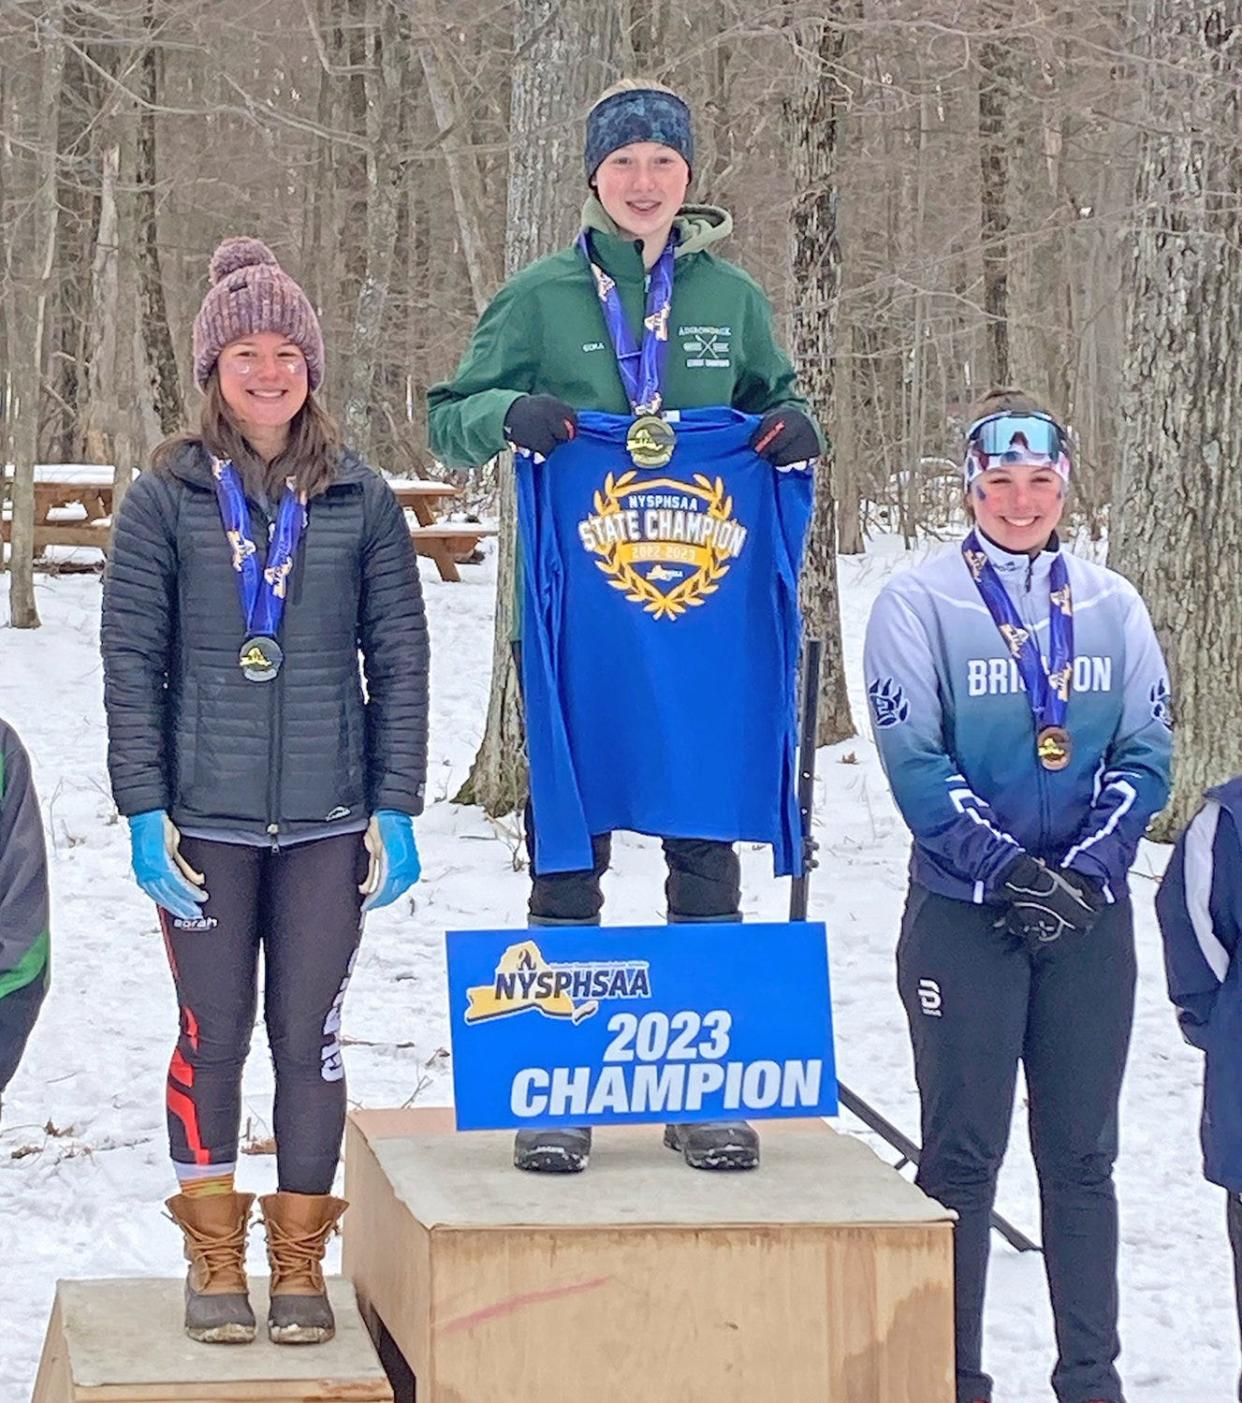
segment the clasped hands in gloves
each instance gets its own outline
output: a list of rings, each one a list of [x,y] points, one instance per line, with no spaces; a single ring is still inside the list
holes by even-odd
[[[193,920],[199,916],[199,907],[208,900],[203,874],[195,870],[179,853],[180,833],[164,810],[152,810],[129,817],[133,871],[140,887],[158,905],[179,920]],[[359,890],[365,899],[361,908],[364,912],[390,904],[418,880],[422,870],[409,814],[382,809],[373,814],[363,839],[371,860],[367,875]]]
[[[546,458],[559,446],[572,440],[576,436],[578,421],[576,410],[558,397],[544,394],[522,395],[511,404],[503,428],[506,440],[516,447]],[[780,467],[814,458],[820,453],[818,437],[810,419],[796,408],[772,410],[764,416],[751,439],[751,448],[774,466]]]
[[[1019,853],[1004,871],[995,896],[1006,904],[1004,914],[997,922],[1019,939],[1033,952],[1058,940],[1065,934],[1087,934],[1106,904],[1100,887],[1081,873],[1067,868],[1052,868],[1027,853]]]

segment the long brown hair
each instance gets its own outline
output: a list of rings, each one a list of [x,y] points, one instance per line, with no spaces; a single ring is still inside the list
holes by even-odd
[[[181,448],[187,445],[201,446],[214,457],[230,459],[240,472],[247,490],[277,497],[286,478],[293,477],[296,489],[310,499],[327,489],[340,460],[342,444],[337,424],[310,392],[289,424],[289,437],[284,451],[268,465],[258,456],[234,420],[220,390],[217,368],[213,368],[205,386],[197,431],[185,431],[168,438],[153,451],[152,466],[155,471],[167,471]]]

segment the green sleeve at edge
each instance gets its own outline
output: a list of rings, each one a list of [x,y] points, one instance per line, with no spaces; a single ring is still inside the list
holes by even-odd
[[[44,930],[35,940],[14,969],[0,975],[0,999],[29,984],[45,973],[48,967],[50,948],[50,931]]]
[[[763,415],[774,409],[789,407],[799,410],[810,418],[820,443],[821,452],[827,450],[826,436],[816,420],[810,405],[798,386],[796,373],[790,359],[776,341],[773,328],[771,307],[761,290],[755,288],[757,311],[751,323],[752,328],[745,354],[745,369],[733,407],[751,413]]]

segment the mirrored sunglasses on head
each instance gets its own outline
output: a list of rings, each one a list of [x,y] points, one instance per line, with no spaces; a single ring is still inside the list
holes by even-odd
[[[968,433],[968,442],[971,449],[989,461],[992,466],[1007,462],[1027,462],[1033,459],[1045,459],[1054,464],[1064,455],[1068,458],[1068,445],[1063,429],[1047,414],[1002,412],[975,421]]]

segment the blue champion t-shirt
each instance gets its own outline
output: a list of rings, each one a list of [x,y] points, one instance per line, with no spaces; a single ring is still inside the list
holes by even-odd
[[[590,835],[623,829],[659,836],[771,843],[777,875],[802,872],[802,833],[796,798],[796,672],[800,633],[796,582],[812,504],[813,476],[808,466],[778,471],[748,447],[759,420],[727,408],[682,411],[673,421],[677,445],[664,468],[636,468],[625,447],[630,417],[582,412],[577,436],[543,461],[517,454],[518,519],[523,545],[522,670],[538,872],[581,870],[592,865]]]

